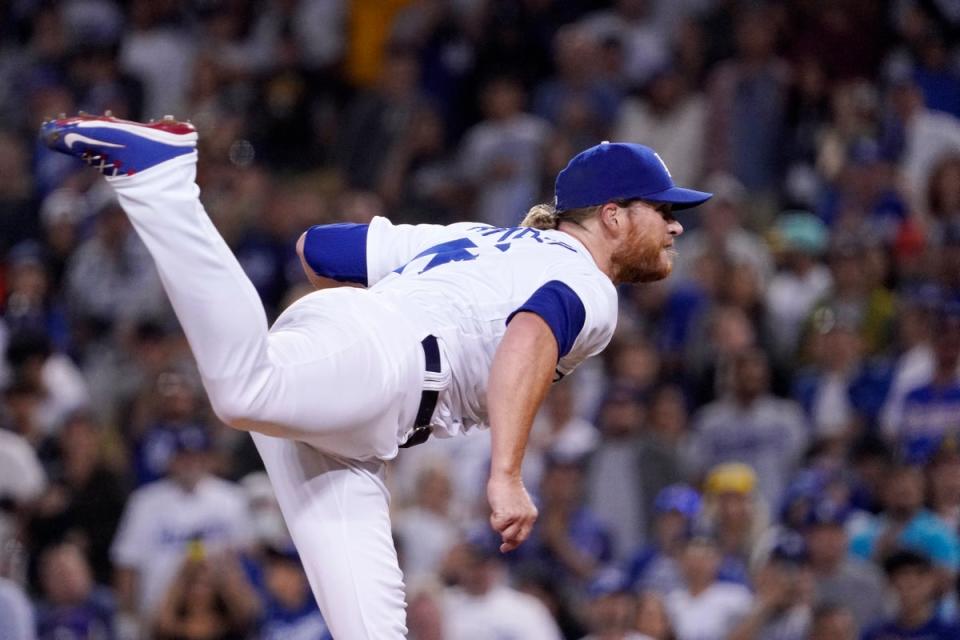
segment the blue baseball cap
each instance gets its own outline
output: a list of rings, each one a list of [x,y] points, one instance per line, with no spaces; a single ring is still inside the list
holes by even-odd
[[[824,498],[812,507],[808,513],[806,519],[806,526],[809,527],[825,525],[839,526],[841,527],[845,525],[850,515],[850,510],[849,506],[828,498]]]
[[[696,517],[700,511],[701,501],[699,493],[689,486],[682,484],[674,484],[663,489],[656,495],[654,507],[658,513],[677,512],[689,519]]]
[[[675,185],[667,167],[657,153],[649,147],[632,143],[614,143],[605,141],[576,155],[557,176],[555,187],[555,204],[558,212],[604,204],[610,201],[640,199],[652,202],[672,204],[674,209],[683,209],[699,206],[714,194],[679,187]]]
[[[170,429],[173,437],[173,451],[176,453],[200,453],[209,452],[213,446],[211,435],[205,426],[198,424],[189,424],[181,427]]]

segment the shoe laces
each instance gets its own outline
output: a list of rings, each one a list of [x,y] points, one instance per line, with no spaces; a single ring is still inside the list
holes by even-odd
[[[107,177],[115,177],[120,174],[120,170],[121,162],[118,160],[111,160],[108,154],[103,152],[99,153],[95,153],[90,151],[86,151],[81,155],[81,159],[89,166],[94,168]]]

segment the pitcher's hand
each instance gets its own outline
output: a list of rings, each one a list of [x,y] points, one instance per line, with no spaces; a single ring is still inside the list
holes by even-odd
[[[487,487],[487,495],[491,510],[490,522],[493,529],[502,536],[500,551],[504,553],[515,549],[528,538],[538,515],[538,511],[519,478],[490,478]]]

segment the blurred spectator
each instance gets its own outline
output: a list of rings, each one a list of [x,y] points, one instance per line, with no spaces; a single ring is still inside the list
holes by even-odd
[[[786,109],[786,121],[789,138],[786,142],[786,155],[785,195],[794,202],[808,204],[810,196],[810,185],[819,186],[819,179],[814,170],[818,152],[818,147],[829,125],[829,109],[830,87],[825,74],[824,61],[813,56],[805,56],[794,63],[794,79],[788,95]]]
[[[377,188],[386,205],[393,213],[395,219],[415,218],[420,219],[426,218],[446,222],[453,222],[459,220],[456,215],[462,199],[462,189],[455,167],[455,163],[445,138],[445,125],[438,112],[432,108],[424,108],[415,115],[410,125],[387,158]]]
[[[152,3],[147,0],[134,0],[129,11],[129,25],[133,30],[124,37],[120,55],[121,67],[143,82],[144,92],[144,105],[141,117],[159,118],[166,114],[182,113],[191,67],[194,49],[194,43],[182,29],[177,28],[178,6],[174,3]]]
[[[595,450],[601,439],[598,429],[588,421],[575,413],[575,389],[574,385],[561,381],[552,386],[542,408],[535,418],[528,443],[528,449],[524,464],[531,467],[541,467],[533,471],[539,480],[545,458],[553,455],[565,458],[586,458]]]
[[[310,638],[316,640],[330,640],[331,636],[311,592],[298,555],[293,548],[283,549],[267,548],[264,570],[263,590],[260,596],[264,608],[260,616],[259,637],[265,640],[283,640],[289,638]]]
[[[253,631],[260,612],[260,603],[235,558],[225,554],[208,557],[202,541],[193,542],[186,559],[182,563],[168,588],[152,625],[152,636],[158,640],[241,640]]]
[[[555,580],[572,589],[578,588],[593,576],[599,567],[612,560],[612,540],[608,528],[583,501],[586,464],[582,459],[554,456],[548,459],[538,493],[539,525],[520,549],[515,552],[519,561],[541,564],[550,567]]]
[[[859,640],[860,636],[857,629],[857,625],[851,612],[840,605],[824,604],[817,607],[814,612],[811,631],[808,640]]]
[[[880,562],[898,548],[907,548],[923,554],[934,564],[938,588],[946,589],[956,575],[960,561],[960,543],[955,532],[950,530],[933,514],[924,507],[924,477],[919,467],[903,465],[892,469],[886,477],[883,497],[884,511],[862,531],[853,535],[850,545],[850,552],[863,559]]]
[[[937,161],[946,155],[960,151],[960,121],[955,117],[946,113],[929,109],[925,104],[923,95],[917,85],[910,81],[900,81],[891,90],[892,107],[898,120],[897,125],[902,129],[903,151],[900,160],[900,168],[906,178],[909,200],[919,207],[923,206],[924,190]]]
[[[937,315],[943,308],[943,292],[935,285],[927,285],[908,292],[900,302],[899,325],[900,353],[895,363],[893,377],[880,417],[881,432],[890,440],[902,424],[903,416],[903,405],[906,395],[913,390],[930,383],[934,372],[934,355],[932,346],[933,328]]]
[[[459,531],[450,516],[451,483],[445,468],[437,465],[421,468],[418,478],[414,504],[398,512],[393,521],[393,528],[403,550],[403,571],[408,580],[414,580],[422,576],[435,574],[440,567],[443,559],[459,537]]]
[[[929,216],[928,221],[929,227],[927,236],[930,241],[935,242],[941,239],[946,225],[960,223],[960,154],[950,154],[942,157],[936,164],[932,171],[927,184],[925,206],[924,210]]]
[[[681,561],[683,586],[670,592],[666,598],[666,608],[677,640],[725,640],[737,625],[749,612],[753,602],[753,597],[748,589],[742,585],[718,580],[721,557],[715,538],[699,534],[690,537],[685,546]]]
[[[931,640],[945,640],[960,637],[960,629],[954,625],[945,623],[936,617],[937,587],[937,579],[930,561],[925,555],[912,551],[897,551],[884,560],[883,566],[898,600],[898,612],[895,618],[882,623],[867,631],[863,636],[864,640],[927,638]]]
[[[639,437],[636,464],[639,475],[646,535],[652,533],[653,527],[649,514],[654,514],[656,498],[666,486],[687,480],[690,471],[684,467],[684,451],[690,439],[687,400],[679,386],[667,384],[656,388],[651,394],[645,423]]]
[[[583,26],[601,37],[615,37],[622,43],[624,50],[623,72],[626,82],[635,86],[644,84],[668,59],[668,43],[655,19],[653,3],[642,0],[616,0],[611,9],[597,11],[584,18],[582,22]]]
[[[109,110],[117,117],[125,119],[139,120],[143,118],[144,110],[144,88],[142,83],[133,76],[122,71],[120,67],[119,49],[115,44],[106,42],[86,42],[77,46],[73,52],[67,72],[71,84],[78,97],[77,107],[91,113],[103,113]],[[163,114],[155,113],[149,117],[157,117]],[[153,100],[159,96],[152,96]]]
[[[890,472],[894,464],[895,459],[892,451],[881,438],[873,436],[866,436],[855,443],[849,453],[849,463],[851,470],[851,505],[870,514],[879,514],[883,508],[883,496]]]
[[[756,197],[770,197],[783,168],[780,146],[785,124],[788,70],[784,62],[775,55],[779,31],[771,23],[771,8],[759,7],[737,13],[735,28],[737,57],[719,64],[709,79],[706,151],[708,171],[721,171],[734,174]],[[763,200],[750,203],[752,207],[765,206]]]
[[[639,594],[637,600],[637,612],[636,629],[642,635],[638,640],[673,640],[674,636],[663,596],[653,591],[644,591]]]
[[[79,228],[87,213],[87,199],[73,188],[60,188],[49,194],[40,205],[39,214],[43,227],[43,239],[46,252],[44,261],[48,282],[48,295],[60,305],[63,299],[59,295],[67,263],[79,240]],[[53,333],[52,338],[57,347],[64,349]]]
[[[628,589],[621,572],[615,569],[610,569],[599,572],[588,588],[588,598],[586,617],[590,633],[581,640],[645,640],[645,637],[637,633],[633,629],[636,616],[636,596]]]
[[[815,583],[817,603],[840,606],[853,617],[856,628],[863,629],[882,617],[884,610],[884,579],[875,565],[848,553],[849,541],[846,529],[849,513],[847,508],[829,499],[821,498],[809,511],[804,532]]]
[[[900,423],[893,432],[886,434],[913,460],[925,463],[944,439],[960,436],[956,418],[960,409],[960,382],[957,378],[957,371],[960,364],[960,308],[945,310],[939,314],[934,325],[932,344],[934,360],[933,376],[930,383],[911,390],[904,397]]]
[[[952,532],[960,534],[960,452],[957,438],[951,437],[943,440],[938,449],[934,453],[927,466],[930,508]]]
[[[729,634],[728,640],[805,640],[811,625],[813,606],[813,581],[807,558],[803,537],[793,534],[783,536],[776,544],[769,558],[756,570],[754,578],[755,592],[754,605],[747,616],[743,618]]]
[[[911,210],[897,189],[897,177],[892,166],[882,154],[882,150],[878,142],[871,138],[861,138],[851,142],[844,151],[844,160],[835,179],[830,185],[819,202],[818,213],[833,229],[861,232],[890,244],[894,243],[904,228]]]
[[[600,44],[596,36],[588,30],[577,24],[560,29],[554,39],[553,45],[557,74],[539,85],[533,95],[532,112],[548,121],[573,141],[574,149],[587,148],[606,136],[608,124],[615,116],[619,101],[618,91],[598,71]]]
[[[13,133],[0,129],[0,143],[9,150],[0,161],[0,208],[5,212],[0,218],[0,249],[5,251],[20,242],[37,236],[39,228],[38,221],[33,212],[35,204],[32,200],[33,186],[28,164],[22,161],[28,156],[27,146]]]
[[[550,129],[548,123],[537,117],[524,112],[525,95],[522,85],[510,76],[496,76],[486,82],[481,95],[484,119],[466,132],[460,147],[460,167],[464,178],[476,192],[473,219],[500,227],[511,227],[517,225],[523,214],[538,198],[541,166]]]
[[[740,463],[725,463],[711,469],[704,482],[705,501],[703,519],[704,524],[710,528],[712,536],[721,555],[718,578],[728,581],[749,584],[749,566],[768,524],[768,508],[759,490],[757,476],[750,466]]]
[[[109,584],[111,576],[109,549],[128,494],[125,479],[107,465],[103,451],[104,435],[102,427],[87,412],[76,412],[67,418],[57,440],[56,455],[51,466],[50,484],[34,505],[28,529],[30,544],[35,556],[49,545],[55,545],[66,538],[83,549],[91,565],[94,580],[101,584]]]
[[[50,281],[47,265],[47,257],[41,247],[35,241],[24,241],[11,249],[8,255],[7,294],[2,317],[9,331],[14,334],[27,331],[41,331],[48,337],[53,348],[60,352],[67,352],[69,345],[69,329],[65,312],[56,297]]]
[[[559,640],[562,636],[546,608],[536,598],[519,592],[506,585],[498,560],[495,545],[490,542],[469,541],[460,543],[452,548],[445,562],[445,573],[455,586],[447,590],[443,597],[444,639],[449,640],[477,640],[496,637],[536,638],[546,640]]]
[[[913,79],[922,93],[926,105],[929,109],[949,113],[955,117],[960,117],[960,76],[950,58],[951,53],[943,33],[937,28],[931,28],[925,33],[916,53],[917,63],[914,68]]]
[[[12,369],[12,376],[15,383],[34,390],[36,403],[32,417],[36,430],[31,429],[21,432],[30,439],[40,440],[55,434],[69,413],[89,404],[89,393],[86,383],[77,367],[70,358],[61,353],[54,352],[48,336],[35,326],[12,335],[6,349],[6,358]]]
[[[646,496],[648,489],[644,480],[647,470],[640,465],[641,431],[645,417],[643,405],[636,394],[625,388],[614,387],[609,390],[601,405],[598,421],[600,440],[588,461],[587,486],[587,503],[599,518],[610,523],[615,557],[621,559],[639,545],[644,539],[651,515],[647,508]],[[671,475],[678,475],[675,469]]]
[[[180,436],[200,438],[206,437],[207,427],[203,424],[200,409],[200,389],[185,376],[177,372],[169,371],[160,374],[153,383],[146,387],[135,410],[132,432],[132,464],[136,482],[138,486],[152,482],[166,475]]]
[[[23,590],[15,583],[0,575],[0,620],[5,621],[0,627],[0,640],[37,640],[33,610],[30,602]]]
[[[802,455],[808,436],[806,422],[800,409],[794,402],[778,398],[769,392],[769,369],[766,355],[758,349],[747,349],[735,356],[730,376],[730,391],[720,399],[705,406],[694,418],[689,468],[705,470],[725,462],[743,462],[753,468],[759,479],[758,487],[768,505],[776,505],[780,503],[788,478]]]
[[[808,332],[831,318],[855,326],[862,336],[865,352],[872,355],[884,352],[893,337],[893,325],[895,309],[895,297],[885,286],[878,274],[871,272],[869,261],[871,240],[865,237],[863,233],[845,232],[834,236],[828,258],[833,282],[833,287],[830,293],[819,302],[812,312],[806,328]]]
[[[817,152],[817,169],[821,177],[829,182],[837,180],[848,160],[851,147],[859,141],[876,139],[879,134],[879,114],[880,100],[876,86],[862,79],[842,82],[834,86],[831,95],[831,120],[822,135]]]
[[[381,180],[388,159],[396,146],[403,139],[404,133],[413,123],[413,118],[423,111],[425,99],[418,88],[419,70],[414,52],[408,49],[396,47],[389,50],[386,58],[382,76],[374,89],[359,94],[346,110],[346,117],[337,146],[339,164],[349,182],[349,186],[360,189],[375,189]]]
[[[133,232],[125,215],[116,200],[109,200],[99,208],[94,235],[80,245],[68,263],[66,275],[65,295],[74,329],[75,346],[81,350],[91,342],[106,338],[115,325],[146,317],[156,318],[167,309],[159,278],[145,247]]]
[[[796,351],[804,323],[817,302],[827,294],[832,284],[832,277],[829,270],[817,260],[827,250],[828,230],[816,216],[807,212],[797,211],[785,211],[780,214],[773,231],[779,262],[781,267],[771,280],[766,292],[766,302],[775,353],[778,361],[791,360]]]
[[[250,534],[247,502],[238,486],[210,475],[210,436],[201,431],[185,430],[178,433],[174,455],[170,462],[168,478],[152,483],[134,491],[126,505],[120,526],[111,548],[111,555],[116,571],[116,587],[122,611],[147,615],[160,603],[171,584],[186,553],[203,547],[205,554],[216,554],[225,550],[242,548],[248,541]],[[180,582],[195,577],[191,570],[185,570]],[[200,586],[206,585],[199,576]]]
[[[689,537],[700,515],[701,502],[699,494],[691,487],[681,484],[674,484],[660,491],[655,502],[656,514],[653,524],[652,541],[636,551],[627,564],[625,580],[635,590],[651,591],[665,595],[682,586],[680,559]]]
[[[442,606],[442,587],[434,579],[422,582],[407,582],[407,621],[408,639],[413,640],[442,640],[444,636],[444,624]]]
[[[43,493],[47,481],[46,475],[34,449],[26,439],[19,435],[4,429],[0,429],[0,545],[5,545],[12,540],[16,532],[16,514],[18,509],[33,501]]]
[[[581,15],[591,4],[582,0],[570,0],[563,2],[553,0],[531,3],[526,2],[518,3],[511,0],[494,0],[482,3],[470,3],[481,18],[476,25],[466,29],[478,41],[477,64],[478,70],[509,71],[517,74],[519,79],[525,83],[530,83],[547,75],[551,70],[551,43],[560,27]]]
[[[50,548],[44,552],[40,562],[41,583],[44,597],[37,609],[38,640],[59,640],[66,637],[77,638],[94,638],[107,640],[115,638],[114,620],[116,606],[113,595],[109,589],[94,582],[91,569],[79,548],[69,542]]]
[[[570,593],[563,584],[554,581],[549,572],[535,566],[526,566],[512,572],[511,579],[513,584],[518,591],[533,596],[543,604],[556,622],[564,638],[580,638],[588,632],[585,625],[583,606],[583,593]]]
[[[861,434],[874,431],[889,387],[892,371],[885,361],[865,358],[862,337],[848,318],[825,313],[817,318],[818,322],[810,339],[810,354],[813,361],[812,366],[795,372],[793,395],[803,406],[813,429],[813,437],[822,443],[840,447],[839,452],[844,452],[847,444]]]
[[[612,140],[641,143],[655,149],[670,169],[671,174],[677,184],[699,184],[702,178],[704,125],[706,116],[703,95],[693,92],[677,69],[666,67],[655,72],[645,84],[639,95],[625,99],[617,112],[611,135]],[[684,254],[689,250],[690,242],[685,240]]]
[[[712,254],[715,258],[751,267],[764,286],[769,280],[773,271],[773,263],[768,247],[758,235],[744,228],[742,224],[748,205],[748,194],[741,182],[729,174],[719,173],[709,176],[705,186],[715,195],[705,205],[699,217],[700,226],[685,234],[675,267],[675,275],[690,278],[697,262],[706,254]]]

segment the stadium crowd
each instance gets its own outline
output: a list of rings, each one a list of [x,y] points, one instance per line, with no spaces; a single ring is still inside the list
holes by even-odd
[[[619,331],[605,355],[554,387],[535,426],[524,473],[541,512],[533,538],[515,553],[499,555],[488,527],[484,491],[490,439],[482,433],[403,450],[391,467],[395,536],[408,588],[408,625],[412,639],[775,640],[957,640],[960,629],[960,7],[945,0],[16,0],[0,3],[0,610],[0,639],[322,640],[328,636],[249,438],[216,422],[150,259],[97,174],[39,144],[35,133],[44,117],[81,110],[133,119],[189,117],[200,131],[199,181],[207,210],[257,288],[271,317],[309,290],[293,249],[296,237],[311,224],[385,216],[404,222],[476,221],[514,226],[532,204],[552,200],[552,178],[575,152],[605,139],[645,143],[659,150],[677,182],[716,193],[705,206],[679,217],[685,227],[673,275],[666,282],[622,290]]]

